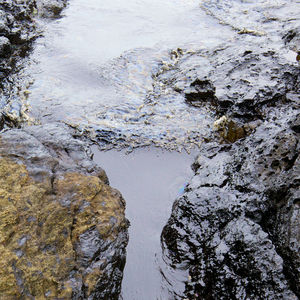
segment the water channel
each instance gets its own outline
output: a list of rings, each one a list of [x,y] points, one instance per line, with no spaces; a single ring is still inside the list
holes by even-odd
[[[160,234],[162,229],[171,213],[172,204],[175,198],[183,192],[185,185],[192,174],[190,166],[193,161],[194,155],[190,155],[183,153],[164,151],[160,149],[139,149],[129,154],[114,150],[106,152],[100,152],[95,145],[93,148],[95,162],[99,163],[107,172],[111,185],[119,189],[126,200],[126,213],[131,225],[129,229],[129,243],[127,249],[127,262],[125,268],[122,289],[122,295],[124,300],[155,299],[164,299],[162,278],[159,264],[161,251],[160,244]]]
[[[212,120],[196,108],[186,105],[182,95],[174,93],[163,95],[155,95],[156,102],[148,101],[150,96],[154,94],[153,75],[160,71],[162,66],[174,63],[170,55],[174,49],[189,51],[203,47],[211,47],[231,38],[233,34],[232,29],[221,25],[202,10],[197,0],[168,0],[164,1],[152,0],[117,0],[112,2],[107,0],[71,0],[61,19],[53,21],[40,21],[44,29],[44,36],[37,41],[28,66],[23,73],[30,78],[31,83],[27,91],[31,117],[38,123],[63,122],[88,135],[97,143],[97,132],[108,132],[123,137],[119,141],[93,147],[95,161],[106,170],[112,186],[120,190],[127,203],[126,214],[131,223],[129,232],[130,240],[127,250],[127,258],[122,289],[122,296],[124,300],[164,299],[161,293],[161,279],[158,263],[160,252],[160,237],[161,231],[169,216],[174,199],[183,191],[185,184],[191,176],[190,166],[196,153],[177,152],[185,148],[191,148],[200,144],[202,132]],[[130,154],[125,153],[126,149],[132,150],[136,145],[144,147],[134,151]],[[115,148],[127,148],[120,152]],[[162,148],[177,150],[170,152]]]

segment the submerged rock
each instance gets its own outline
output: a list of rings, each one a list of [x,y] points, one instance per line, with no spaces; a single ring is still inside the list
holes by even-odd
[[[0,263],[0,298],[11,299],[27,298],[46,299],[118,299],[120,291],[123,270],[125,262],[125,250],[128,240],[127,230],[128,222],[124,215],[125,203],[120,193],[109,186],[105,172],[93,164],[84,143],[74,139],[67,131],[66,127],[48,124],[47,127],[38,126],[21,130],[12,130],[2,133],[0,137]]]
[[[36,3],[38,12],[40,16],[47,18],[55,18],[59,17],[61,13],[66,6],[67,4],[67,0],[37,0]]]

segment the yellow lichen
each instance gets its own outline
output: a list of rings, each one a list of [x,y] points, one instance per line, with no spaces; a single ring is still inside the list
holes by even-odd
[[[102,273],[101,270],[97,269],[94,269],[94,270],[85,276],[84,281],[87,287],[87,296],[91,296],[89,295],[93,292],[94,288],[101,277]]]
[[[213,125],[213,130],[218,131],[222,139],[226,142],[233,143],[238,140],[245,137],[247,133],[244,126],[239,126],[233,121],[225,116],[222,116],[222,117],[215,121]]]
[[[54,181],[54,191],[49,190],[49,182],[36,182],[30,176],[25,166],[4,158],[0,162],[0,299],[26,299],[33,296],[37,299],[54,299],[52,298],[70,299],[72,294],[72,287],[70,283],[70,275],[72,270],[81,270],[76,259],[75,246],[81,234],[92,227],[97,229],[102,237],[112,239],[116,237],[124,219],[124,207],[121,202],[120,196],[115,194],[115,191],[105,184],[97,177],[74,173],[65,174]],[[87,289],[91,290],[101,274],[95,270],[92,275],[86,277],[89,282]],[[112,216],[116,222],[111,222]]]

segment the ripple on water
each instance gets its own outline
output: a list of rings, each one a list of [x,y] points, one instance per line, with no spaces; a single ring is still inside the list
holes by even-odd
[[[159,88],[162,83],[156,80],[157,74],[176,66],[176,60],[169,49],[180,47],[189,50],[201,47],[211,47],[231,37],[233,33],[231,29],[222,27],[215,19],[205,14],[200,7],[198,1],[191,0],[187,1],[175,0],[162,1],[138,0],[121,1],[93,0],[87,4],[85,0],[73,0],[65,13],[65,17],[52,23],[45,25],[46,31],[44,37],[38,41],[31,58],[32,64],[26,71],[32,78],[34,82],[29,89],[30,93],[28,100],[31,107],[31,115],[42,123],[60,121],[67,123],[98,141],[102,147],[136,146],[153,144],[173,149],[198,145],[212,120],[206,112],[186,105],[183,96],[169,87]]]

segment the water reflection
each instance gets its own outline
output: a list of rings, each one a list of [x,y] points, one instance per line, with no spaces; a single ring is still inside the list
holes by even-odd
[[[125,268],[122,289],[123,300],[143,300],[154,299],[166,300],[162,284],[163,282],[160,270],[162,263],[161,257],[160,238],[161,230],[166,223],[171,211],[172,204],[175,198],[182,193],[182,189],[185,183],[193,175],[190,166],[194,158],[194,154],[188,155],[186,153],[170,152],[153,148],[143,149],[139,149],[128,155],[123,152],[116,151],[100,152],[97,147],[93,147],[94,159],[100,166],[104,167],[110,180],[111,186],[118,188],[126,200],[126,216],[130,221],[131,225],[129,229],[129,243],[127,247],[127,260]]]
[[[79,0],[72,0],[63,18],[46,25],[45,37],[39,40],[31,58],[31,65],[27,71],[33,80],[28,101],[31,106],[31,115],[42,122],[63,121],[96,138],[100,131],[108,130],[121,136],[115,145],[120,143],[146,145],[152,142],[160,146],[169,145],[171,149],[178,145],[197,144],[201,138],[201,130],[211,121],[205,119],[204,114],[186,105],[182,96],[170,89],[166,91],[157,90],[154,78],[156,73],[165,67],[164,63],[171,64],[176,62],[172,61],[169,49],[178,48],[189,49],[215,45],[232,36],[232,31],[219,25],[215,19],[206,15],[200,8],[198,1],[169,0],[165,1],[135,0],[123,1],[93,0],[89,1]],[[156,103],[147,101],[154,95]],[[113,144],[113,138],[109,141]]]

